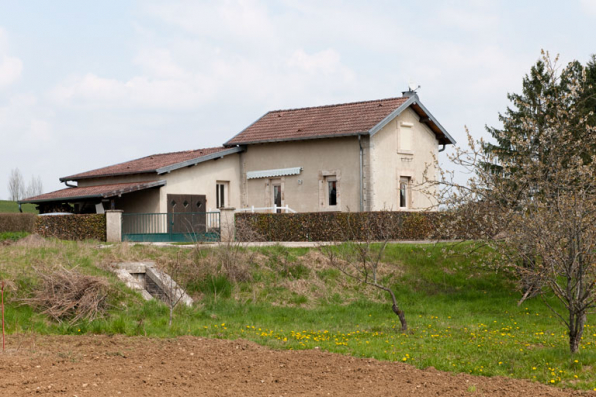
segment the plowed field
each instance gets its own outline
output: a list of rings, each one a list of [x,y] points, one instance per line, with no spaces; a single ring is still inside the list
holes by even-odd
[[[596,395],[596,393],[563,390],[527,381],[449,374],[432,369],[420,370],[405,364],[355,358],[313,350],[303,351],[275,351],[241,339],[235,341],[184,337],[176,339],[161,339],[114,336],[11,336],[5,354],[0,354],[0,396],[54,395],[75,396],[331,396],[561,396]]]

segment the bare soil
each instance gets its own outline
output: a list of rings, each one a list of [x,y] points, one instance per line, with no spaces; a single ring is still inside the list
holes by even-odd
[[[320,396],[558,396],[596,395],[596,393],[564,390],[526,381],[496,377],[492,378],[440,372],[432,368],[419,370],[407,364],[383,362],[372,359],[361,359],[313,350],[303,351],[280,351],[272,350],[244,340],[235,341],[186,337],[171,339],[113,336],[10,336],[5,354],[0,353],[0,396],[56,395],[79,396]]]

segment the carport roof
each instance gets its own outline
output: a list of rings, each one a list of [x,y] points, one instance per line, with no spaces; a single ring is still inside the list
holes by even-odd
[[[101,185],[82,187],[72,187],[20,200],[19,203],[39,203],[57,201],[63,201],[70,202],[95,198],[107,198],[114,197],[133,192],[166,185],[166,180],[160,180],[156,181],[144,182],[125,183]]]

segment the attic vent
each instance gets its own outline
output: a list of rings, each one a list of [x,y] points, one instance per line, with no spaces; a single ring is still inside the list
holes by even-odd
[[[278,114],[277,117],[282,117],[282,115],[280,114]]]
[[[380,104],[379,102],[378,107],[382,107],[383,106],[381,102]]]
[[[299,128],[297,131],[297,132],[301,132],[303,130]]]

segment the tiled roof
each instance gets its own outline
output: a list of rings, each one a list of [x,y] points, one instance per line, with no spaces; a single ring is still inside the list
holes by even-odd
[[[83,187],[78,187],[68,188],[20,200],[20,203],[37,203],[49,201],[68,201],[77,199],[100,198],[107,198],[146,189],[165,185],[167,181],[159,180],[161,181],[125,183],[102,185]]]
[[[344,136],[367,132],[409,99],[408,97],[400,97],[387,99],[350,103],[306,108],[274,111],[269,112],[226,143],[226,146],[254,143]]]
[[[176,164],[199,158],[231,149],[224,147],[209,148],[186,151],[158,154],[148,156],[134,160],[105,167],[61,178],[60,181],[66,181],[102,177],[125,175],[156,172],[161,168],[167,167]]]

